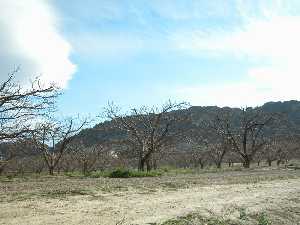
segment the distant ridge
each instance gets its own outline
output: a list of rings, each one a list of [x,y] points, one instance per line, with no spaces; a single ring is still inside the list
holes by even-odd
[[[96,125],[92,128],[86,129],[80,132],[80,134],[76,136],[88,145],[93,145],[93,144],[106,142],[107,143],[120,140],[126,138],[126,133],[123,132],[116,128],[112,128],[112,121],[106,121]],[[292,100],[289,101],[268,102],[258,107],[263,111],[270,113],[284,113],[287,119],[286,123],[289,124],[286,129],[295,129],[300,130],[300,101]],[[190,113],[191,119],[180,125],[186,127],[188,130],[190,127],[197,126],[201,121],[212,118],[215,113],[222,108],[225,108],[236,112],[240,110],[239,108],[223,107],[213,106],[191,106],[188,110]],[[179,110],[175,113],[184,113],[184,110]],[[285,131],[288,132],[288,130]]]

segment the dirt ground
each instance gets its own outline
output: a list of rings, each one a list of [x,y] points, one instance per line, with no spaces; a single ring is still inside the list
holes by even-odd
[[[155,178],[118,179],[100,178],[85,178],[49,177],[27,178],[8,180],[3,179],[0,183],[0,224],[23,225],[77,224],[84,225],[89,224],[114,225],[122,220],[124,224],[147,224],[160,223],[167,220],[192,213],[199,213],[205,216],[215,216],[239,221],[241,209],[250,215],[260,212],[266,212],[273,224],[300,225],[300,170],[253,170],[251,171],[237,171],[214,173],[170,174]]]

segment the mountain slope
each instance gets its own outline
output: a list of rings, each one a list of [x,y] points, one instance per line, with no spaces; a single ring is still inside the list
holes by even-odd
[[[92,145],[98,143],[108,143],[126,138],[126,133],[117,128],[114,127],[111,121],[106,121],[96,125],[92,128],[86,129],[80,132],[80,134],[76,136],[88,145]],[[259,107],[262,111],[270,113],[280,113],[285,115],[285,129],[286,134],[291,129],[300,130],[300,101],[291,100],[293,101],[277,102],[269,102]],[[213,118],[214,116],[221,108],[216,106],[193,106],[188,109],[189,116],[190,114],[190,119],[179,125],[186,129],[190,129],[200,124],[204,121]],[[225,107],[234,113],[240,112],[240,108],[233,108]],[[183,115],[187,111],[179,110],[175,112]]]

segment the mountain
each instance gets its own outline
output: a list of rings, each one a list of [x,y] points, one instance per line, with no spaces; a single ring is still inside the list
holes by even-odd
[[[76,138],[81,139],[85,144],[90,145],[101,143],[111,143],[119,140],[126,139],[126,132],[114,127],[112,121],[106,121],[96,125],[92,128],[86,129],[82,131],[78,134]],[[264,112],[284,115],[284,132],[288,133],[291,129],[300,131],[300,101],[292,100],[293,101],[275,102],[270,102],[266,103],[258,108]],[[222,108],[215,106],[193,106],[188,109],[184,110],[179,110],[174,113],[176,113],[184,115],[187,111],[189,115],[189,119],[182,123],[177,125],[187,130],[199,125],[206,120],[212,119],[217,112],[221,109],[225,109],[233,113],[238,113],[241,109],[237,108],[233,108],[227,107]]]

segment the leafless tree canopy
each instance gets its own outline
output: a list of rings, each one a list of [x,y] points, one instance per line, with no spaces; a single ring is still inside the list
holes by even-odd
[[[153,166],[153,162],[151,162],[153,155],[161,150],[162,146],[167,143],[170,139],[171,130],[174,125],[182,119],[178,116],[174,110],[184,109],[188,105],[185,103],[174,103],[170,101],[160,107],[142,107],[138,109],[133,108],[128,115],[121,114],[120,109],[113,104],[109,104],[105,110],[106,116],[112,120],[118,127],[126,132],[128,136],[128,142],[130,142],[133,147],[133,150],[137,153],[139,160],[139,170],[144,170],[145,165],[146,163],[147,170],[151,170]],[[176,132],[171,135],[177,135]]]
[[[9,75],[9,78],[0,85],[0,140],[10,140],[19,137],[20,135],[28,133],[31,129],[31,123],[38,118],[36,117],[46,115],[50,111],[54,109],[55,98],[59,95],[58,89],[54,85],[50,85],[46,86],[41,83],[39,79],[36,79],[31,82],[31,86],[27,88],[22,87],[21,85],[14,81],[14,75],[19,71],[17,70]]]
[[[49,173],[51,175],[53,175],[55,169],[63,155],[65,151],[70,144],[75,135],[87,124],[86,119],[78,124],[76,124],[74,119],[71,118],[62,122],[56,121],[45,122],[37,125],[36,129],[32,133],[32,137],[34,144],[37,148],[42,154],[45,161],[48,167]]]
[[[265,129],[266,130],[267,126],[271,124],[275,118],[274,115],[267,114],[256,108],[243,108],[238,115],[234,115],[229,111],[223,111],[218,115],[217,120],[217,125],[220,132],[227,136],[228,140],[232,146],[233,151],[235,151],[241,158],[243,162],[244,167],[249,167],[257,152],[263,149],[267,142]]]
[[[73,141],[71,145],[68,148],[68,152],[72,159],[76,160],[80,165],[83,174],[86,175],[93,170],[93,168],[98,159],[101,155],[105,151],[103,146],[101,144],[97,144],[92,146],[87,146],[81,141]]]
[[[23,150],[20,147],[20,143],[24,138],[23,143],[24,143],[33,129],[33,124],[43,117],[45,117],[50,112],[54,111],[56,97],[60,94],[58,88],[54,85],[43,85],[38,78],[32,81],[28,87],[21,86],[15,79],[15,76],[19,69],[17,69],[10,74],[9,73],[8,79],[0,84],[0,144],[7,147],[5,149],[0,151],[0,166],[2,171],[8,162],[15,158]]]

